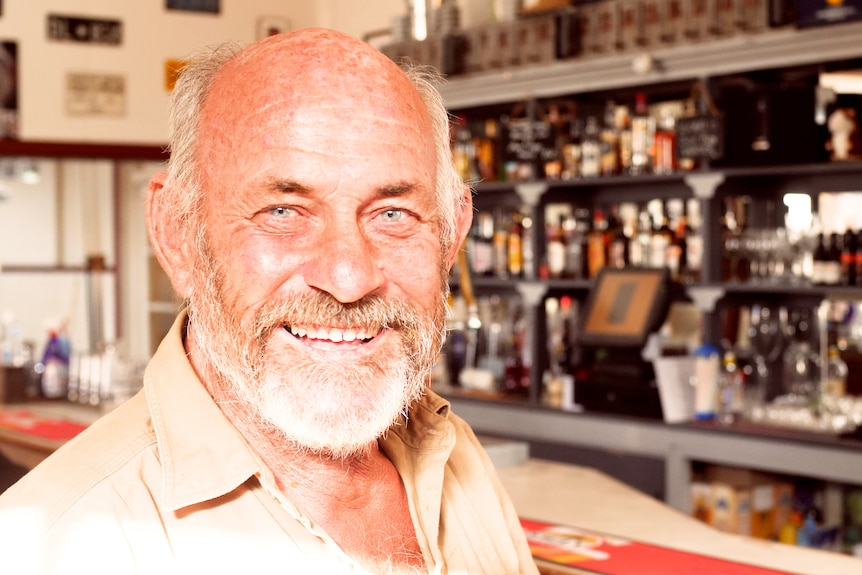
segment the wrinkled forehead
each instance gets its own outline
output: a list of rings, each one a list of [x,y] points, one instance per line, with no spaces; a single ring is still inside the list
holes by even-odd
[[[217,74],[204,107],[205,125],[216,126],[224,133],[230,127],[242,128],[245,124],[262,122],[285,125],[293,121],[301,121],[304,115],[330,113],[334,121],[349,124],[352,117],[367,122],[375,119],[412,125],[421,133],[430,134],[430,121],[425,105],[412,83],[395,64],[378,51],[360,40],[328,31],[300,31],[299,33],[274,36],[245,48],[238,54]]]

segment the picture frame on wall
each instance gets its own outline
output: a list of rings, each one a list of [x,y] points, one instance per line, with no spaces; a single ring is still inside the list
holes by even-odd
[[[172,10],[218,14],[220,11],[220,4],[221,0],[166,0],[166,8]]]
[[[2,40],[0,44],[0,139],[18,139],[19,112],[18,107],[18,44],[14,41]]]
[[[277,16],[260,16],[257,21],[257,26],[256,35],[257,39],[262,39],[266,37],[289,31],[291,28],[291,24],[288,18]]]

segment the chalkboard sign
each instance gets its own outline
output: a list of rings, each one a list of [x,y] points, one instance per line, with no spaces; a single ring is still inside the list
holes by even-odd
[[[541,120],[532,120],[525,118],[517,118],[506,121],[501,124],[502,157],[504,162],[514,162],[532,164],[535,168],[537,174],[542,174],[544,163],[557,157],[556,140],[553,128],[549,123]]]
[[[697,116],[693,117],[677,119],[676,127],[678,154],[679,158],[702,160],[720,160],[724,155],[724,141],[723,118],[719,116]]]

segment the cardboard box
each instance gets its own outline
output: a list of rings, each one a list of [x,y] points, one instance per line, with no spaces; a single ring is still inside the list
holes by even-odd
[[[711,524],[718,529],[726,532],[764,539],[776,539],[780,529],[790,518],[793,502],[793,485],[779,481],[772,475],[750,470],[716,466],[708,471],[706,475],[710,488],[710,506]]]
[[[712,482],[710,492],[710,505],[711,525],[717,529],[724,532],[745,535],[751,535],[751,506],[752,498],[750,489],[719,482]]]

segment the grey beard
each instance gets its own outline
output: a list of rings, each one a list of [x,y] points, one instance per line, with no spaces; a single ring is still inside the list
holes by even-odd
[[[190,302],[190,336],[196,339],[205,364],[213,371],[223,395],[241,404],[257,426],[264,426],[261,431],[278,434],[293,447],[339,458],[357,454],[366,448],[402,416],[406,416],[408,408],[423,392],[428,375],[436,360],[443,337],[446,303],[442,296],[433,314],[420,314],[406,303],[370,296],[352,304],[342,304],[324,292],[312,292],[269,304],[259,311],[252,326],[243,326],[223,310],[220,281],[205,281]],[[380,326],[396,331],[400,342],[395,353],[381,358],[383,350],[352,365],[322,363],[306,354],[293,353],[284,372],[274,372],[273,365],[285,365],[285,359],[268,348],[274,331],[290,325]],[[375,394],[375,400],[362,400],[362,394]],[[212,268],[200,274],[213,278]],[[353,402],[354,394],[361,399]]]

